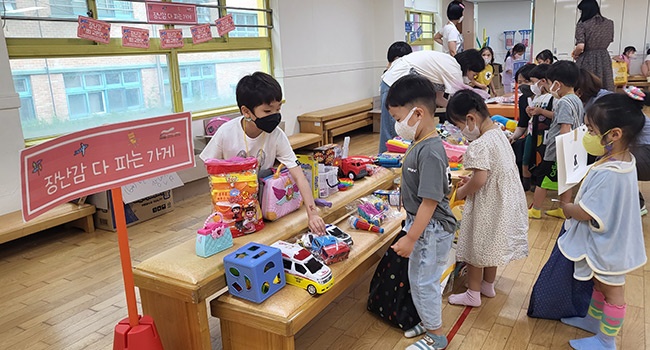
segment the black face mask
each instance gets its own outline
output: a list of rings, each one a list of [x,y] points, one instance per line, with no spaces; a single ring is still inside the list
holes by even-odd
[[[519,89],[521,93],[525,96],[530,96],[534,95],[531,90],[530,86],[528,85],[519,85]]]
[[[281,121],[281,113],[276,113],[260,118],[255,118],[254,122],[257,128],[267,133],[271,133],[279,124]]]

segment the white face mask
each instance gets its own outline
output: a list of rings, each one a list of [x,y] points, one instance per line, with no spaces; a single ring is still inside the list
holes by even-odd
[[[395,130],[397,134],[405,140],[414,140],[417,128],[419,126],[420,120],[417,121],[413,126],[409,126],[408,123],[414,112],[417,107],[414,107],[402,121],[396,122],[395,126]]]
[[[560,84],[556,81],[554,81],[551,86],[550,85],[549,91],[553,97],[557,99],[560,98],[559,93],[560,88]],[[554,87],[557,86],[557,87],[555,90]]]
[[[515,54],[514,56],[515,60],[519,60],[521,59],[523,55],[521,54]]]
[[[536,96],[538,96],[542,94],[541,89],[538,84],[539,84],[539,81],[538,81],[531,85],[530,86],[531,92]]]
[[[469,130],[469,126],[466,122],[466,125],[462,131],[461,132],[466,139],[471,142],[479,138],[480,136],[480,131],[477,125],[474,126],[473,130]]]
[[[462,23],[462,22],[464,18],[464,16],[461,16],[458,21],[458,23]]]
[[[484,59],[484,61],[486,65],[491,64],[491,60],[493,60],[489,57],[483,57]]]

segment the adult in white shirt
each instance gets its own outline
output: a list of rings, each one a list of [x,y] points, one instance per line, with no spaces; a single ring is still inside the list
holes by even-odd
[[[382,82],[390,87],[397,80],[403,76],[412,73],[419,74],[427,78],[433,83],[437,93],[436,100],[436,105],[440,107],[446,107],[447,101],[444,97],[444,93],[452,94],[462,89],[472,88],[464,84],[463,79],[464,76],[474,76],[484,69],[485,63],[482,57],[478,51],[474,49],[470,49],[458,54],[454,57],[437,51],[419,51],[411,53],[394,61],[390,68],[386,71],[382,77]],[[485,94],[485,98],[490,97]]]
[[[257,72],[242,78],[238,83],[236,89],[236,96],[238,105],[243,116],[235,118],[223,124],[215,133],[199,156],[204,161],[211,158],[228,159],[235,157],[256,157],[258,161],[258,169],[267,169],[273,167],[276,158],[286,167],[294,180],[303,199],[308,216],[308,224],[311,231],[320,234],[325,234],[325,225],[316,208],[310,186],[302,170],[298,165],[297,159],[286,135],[278,126],[281,120],[280,112],[282,97],[281,87],[273,77],[263,72]]]
[[[434,39],[437,42],[442,45],[443,52],[444,52],[453,56],[463,51],[463,37],[457,28],[457,24],[461,23],[463,18],[464,5],[458,1],[454,0],[448,5],[447,12],[447,16],[449,21],[439,32],[435,34]]]

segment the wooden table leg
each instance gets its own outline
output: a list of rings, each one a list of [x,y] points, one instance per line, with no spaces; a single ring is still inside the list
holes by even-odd
[[[220,320],[223,350],[252,350],[259,349],[295,350],[295,341],[294,336],[285,336],[254,328],[247,325],[225,320]]]
[[[144,314],[151,316],[153,318],[165,350],[211,350],[211,341],[209,329],[207,310],[205,300],[197,304],[185,302],[181,300],[172,298],[149,290],[139,289]]]

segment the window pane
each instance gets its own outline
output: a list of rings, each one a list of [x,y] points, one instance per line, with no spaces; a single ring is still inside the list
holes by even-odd
[[[33,91],[47,91],[32,96],[35,119],[29,120],[22,119],[23,132],[26,139],[40,138],[67,133],[105,124],[150,117],[172,113],[171,102],[165,104],[166,96],[171,96],[168,84],[165,84],[161,69],[167,65],[165,55],[142,55],[125,57],[114,56],[108,57],[84,57],[45,59],[14,59],[10,61],[12,72],[15,76],[27,77]],[[121,62],[128,62],[128,68],[120,69]],[[122,82],[114,84],[117,80],[115,76],[121,76]],[[103,85],[104,81],[110,81],[111,85]]]
[[[70,116],[73,117],[80,116],[84,116],[88,114],[88,110],[86,101],[86,97],[85,93],[80,95],[69,95],[68,97]]]
[[[103,85],[102,80],[100,75],[96,74],[88,75],[88,74],[84,76],[84,78],[86,87],[94,87]]]
[[[64,80],[65,88],[69,89],[72,88],[81,88],[82,86],[81,79],[81,75],[80,75],[76,73],[71,73],[73,74],[64,74]]]
[[[30,120],[34,120],[35,118],[35,114],[32,97],[21,98],[23,97],[20,98],[21,104],[21,106],[19,110],[21,120],[29,121]]]
[[[179,54],[179,60],[181,68],[181,79],[184,110],[197,111],[228,106],[236,105],[236,100],[234,92],[234,88],[241,77],[257,71],[269,71],[268,53],[262,51],[234,51],[230,52],[218,52]],[[183,74],[184,71],[190,71],[194,74]]]
[[[106,80],[106,84],[109,85],[121,84],[121,74],[118,72],[113,72],[111,73],[106,73],[105,76]]]
[[[17,93],[26,92],[27,90],[26,82],[24,78],[20,78],[18,79],[14,79],[14,87]]]

